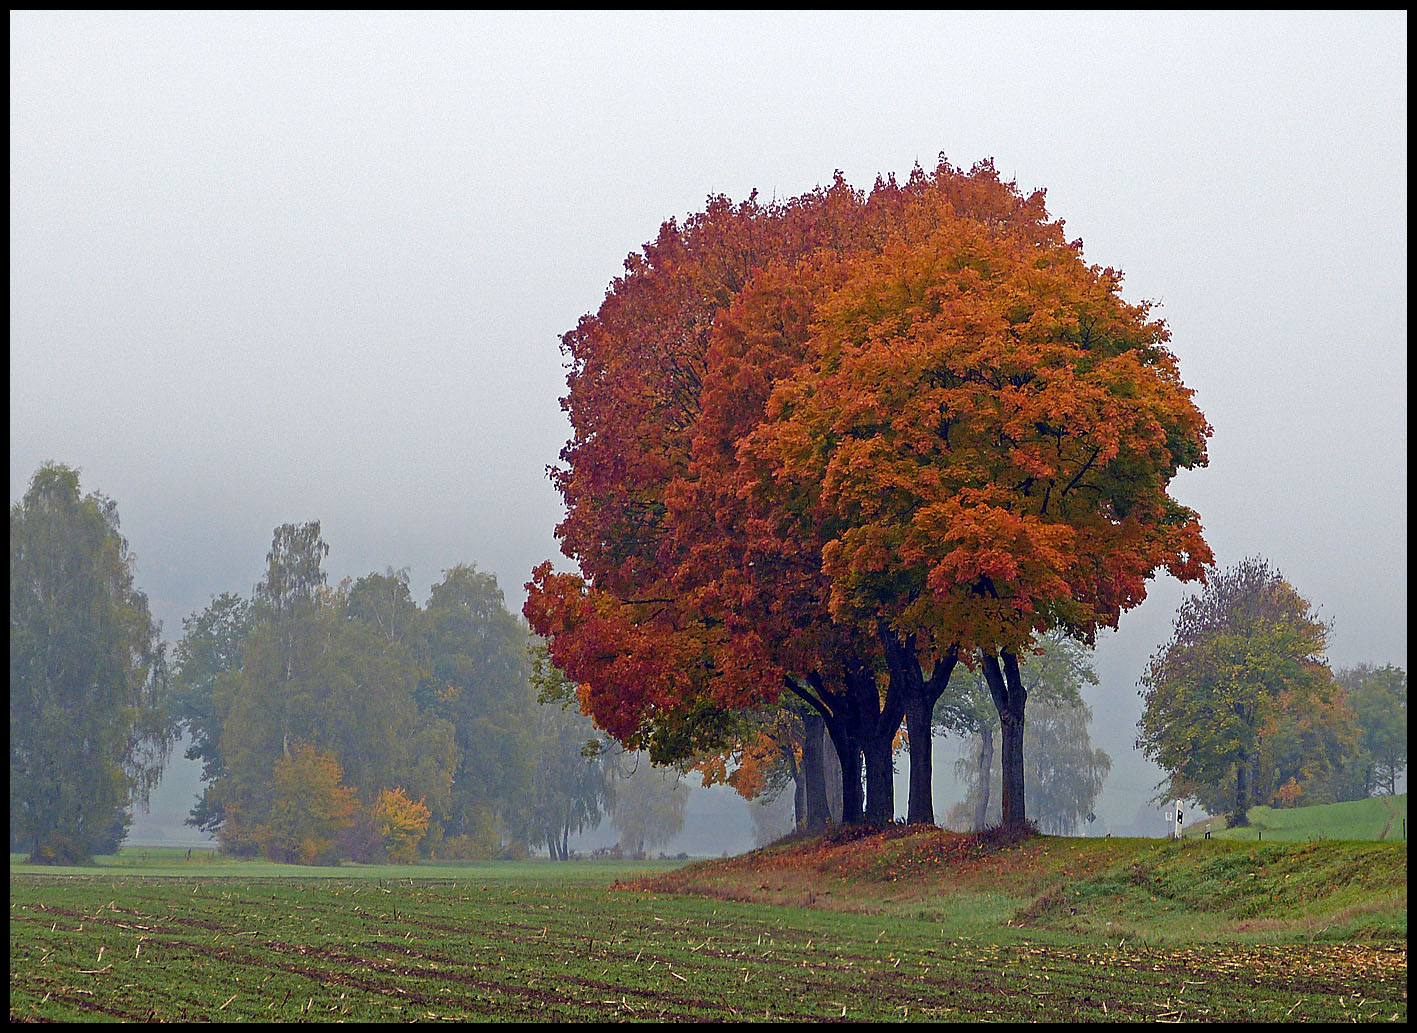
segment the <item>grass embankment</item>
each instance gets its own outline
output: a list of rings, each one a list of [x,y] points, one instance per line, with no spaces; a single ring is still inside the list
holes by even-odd
[[[1224,817],[1207,819],[1184,831],[1186,838],[1203,837],[1208,831],[1213,838],[1243,841],[1270,842],[1274,841],[1301,842],[1324,840],[1360,840],[1390,842],[1406,841],[1407,797],[1404,793],[1396,796],[1383,796],[1341,803],[1278,809],[1265,806],[1252,807],[1247,813],[1249,825],[1227,829]]]
[[[720,899],[815,907],[885,916],[908,916],[941,921],[975,934],[1010,927],[1147,942],[1238,942],[1406,940],[1407,850],[1404,844],[1345,842],[1286,843],[1035,836],[1011,842],[938,830],[895,827],[873,835],[849,831],[821,838],[792,838],[736,858],[705,861],[635,883],[638,888],[704,895]]]
[[[949,833],[891,828],[882,833],[782,843],[746,856],[673,868],[671,863],[529,863],[400,867],[392,879],[382,870],[352,866],[320,871],[214,860],[171,874],[185,859],[149,857],[163,874],[116,864],[69,873],[11,868],[11,1019],[71,1019],[284,1021],[840,1019],[881,1020],[1406,1020],[1406,844],[1262,844],[1039,838],[992,843]]]

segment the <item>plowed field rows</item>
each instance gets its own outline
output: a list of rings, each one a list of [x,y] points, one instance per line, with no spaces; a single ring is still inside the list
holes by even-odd
[[[875,916],[611,888],[609,879],[302,879],[182,878],[12,874],[10,907],[11,1019],[410,1021],[414,1020],[787,1019],[922,1020],[1406,1020],[1406,943],[1143,945],[1008,928],[989,938],[957,936],[935,919]]]

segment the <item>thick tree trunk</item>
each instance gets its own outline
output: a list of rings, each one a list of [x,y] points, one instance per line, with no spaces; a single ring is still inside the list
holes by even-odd
[[[905,717],[910,761],[907,822],[914,824],[934,824],[933,785],[933,745],[932,720],[935,703],[944,692],[957,660],[957,652],[953,649],[935,663],[929,680],[924,677],[914,635],[899,636],[884,620],[878,624],[878,636],[885,654],[892,692],[896,695]],[[883,710],[883,719],[891,704],[889,692],[887,703]]]
[[[830,814],[827,794],[825,745],[823,740],[826,730],[825,722],[817,713],[811,712],[803,715],[803,734],[801,771],[802,779],[802,803],[798,826],[799,830],[816,833],[826,830]]]
[[[1008,828],[1019,828],[1025,823],[1023,723],[1022,715],[1011,712],[1001,716],[1001,767],[1002,809],[1001,824]]]
[[[890,734],[877,734],[867,738],[864,751],[866,782],[865,816],[874,823],[887,824],[894,820],[894,766],[892,757],[894,734],[894,728]]]
[[[910,696],[905,702],[905,718],[909,750],[909,794],[907,808],[907,824],[933,824],[935,820],[932,792],[932,761],[933,747],[932,720],[933,702],[927,700],[923,694]]]
[[[862,786],[862,752],[855,739],[843,733],[832,732],[830,723],[828,727],[841,771],[841,824],[861,823],[865,816]]]
[[[1016,655],[1005,652],[1000,659],[984,653],[981,658],[986,680],[999,716],[1001,731],[1001,824],[1008,829],[1021,829],[1026,821],[1024,782],[1024,716],[1027,693],[1021,679]]]
[[[982,831],[987,825],[987,818],[992,786],[992,767],[994,751],[994,739],[993,728],[987,726],[980,729],[981,746],[978,762],[979,791],[974,814],[973,831]]]
[[[864,815],[861,777],[862,729],[858,703],[848,683],[846,693],[828,690],[819,672],[810,672],[805,679],[805,686],[790,676],[784,680],[788,689],[811,707],[822,719],[840,767],[840,821],[844,824],[862,821]]]
[[[892,757],[895,734],[899,729],[903,715],[903,697],[898,685],[893,680],[888,686],[886,697],[882,700],[875,670],[870,662],[852,661],[845,665],[844,678],[850,703],[849,710],[859,734],[858,743],[864,756],[866,785],[864,818],[883,825],[894,820],[894,768]],[[843,770],[843,782],[848,781]]]

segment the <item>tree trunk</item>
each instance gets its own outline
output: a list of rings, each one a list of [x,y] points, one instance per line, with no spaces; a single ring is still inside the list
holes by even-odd
[[[919,693],[908,698],[905,704],[905,718],[909,751],[909,794],[907,808],[907,824],[935,824],[932,790],[932,761],[933,745],[932,722],[933,703]]]
[[[881,697],[875,670],[869,662],[851,662],[845,667],[844,674],[851,705],[850,709],[859,730],[859,745],[864,754],[866,782],[865,817],[874,823],[887,824],[894,819],[894,768],[892,756],[895,735],[900,726],[903,715],[903,695],[896,680],[892,679],[888,686],[885,701]]]
[[[802,765],[793,762],[789,759],[793,784],[794,828],[800,830],[805,826],[805,777]]]
[[[913,635],[899,636],[884,620],[878,623],[878,635],[886,659],[891,691],[899,698],[906,724],[909,755],[907,822],[914,824],[933,824],[935,819],[932,796],[932,755],[933,739],[930,728],[934,700],[929,698],[921,669]]]
[[[860,823],[864,817],[864,802],[862,790],[862,753],[854,738],[841,729],[833,730],[830,722],[828,728],[841,772],[841,824]]]
[[[1025,822],[1023,726],[1022,715],[1011,711],[1001,716],[1001,771],[1002,809],[1001,824],[1007,828],[1020,828]]]
[[[988,811],[992,787],[992,767],[994,751],[994,735],[992,727],[986,726],[980,729],[981,747],[978,762],[979,791],[974,814],[973,831],[981,831],[986,828]]]
[[[937,701],[945,691],[957,662],[957,650],[953,648],[935,662],[928,680],[924,678],[913,635],[899,641],[883,624],[881,632],[893,678],[900,680],[910,756],[909,791],[907,822],[913,824],[934,824],[936,819],[933,802],[933,712]]]
[[[829,809],[826,780],[826,761],[823,738],[826,731],[825,721],[813,711],[803,715],[803,735],[801,768],[802,778],[802,806],[798,828],[803,831],[819,833],[825,830],[829,819]]]
[[[894,766],[892,757],[894,736],[894,729],[888,734],[877,733],[866,738],[864,751],[866,786],[865,816],[874,823],[887,824],[894,820]]]
[[[811,707],[822,720],[838,761],[841,777],[840,784],[841,794],[840,821],[845,824],[861,821],[864,813],[861,780],[861,724],[858,705],[848,684],[846,693],[829,690],[819,672],[810,672],[805,679],[805,687],[792,677],[785,678],[787,688]]]
[[[986,680],[1000,719],[1001,735],[1001,784],[1002,826],[1008,829],[1021,829],[1026,821],[1024,782],[1024,716],[1027,693],[1020,676],[1016,655],[1004,651],[999,659],[983,652],[981,658]]]

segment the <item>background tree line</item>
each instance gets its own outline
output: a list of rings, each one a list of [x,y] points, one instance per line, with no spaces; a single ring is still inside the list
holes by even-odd
[[[544,845],[554,858],[568,856],[568,839],[606,817],[635,766],[607,747],[522,620],[509,612],[495,578],[467,563],[448,569],[421,607],[410,595],[407,572],[388,570],[330,586],[323,565],[329,550],[317,521],[276,527],[264,573],[248,598],[228,591],[183,621],[183,635],[170,654],[139,590],[114,502],[98,494],[81,496],[77,471],[51,462],[35,473],[26,496],[11,508],[11,846],[39,861],[68,862],[115,850],[125,836],[131,806],[142,806],[182,733],[188,736],[187,757],[201,761],[203,790],[188,823],[216,834],[223,851],[298,863],[517,856]],[[683,826],[683,793],[672,779],[645,792],[623,791],[616,818],[641,845],[662,844]]]

